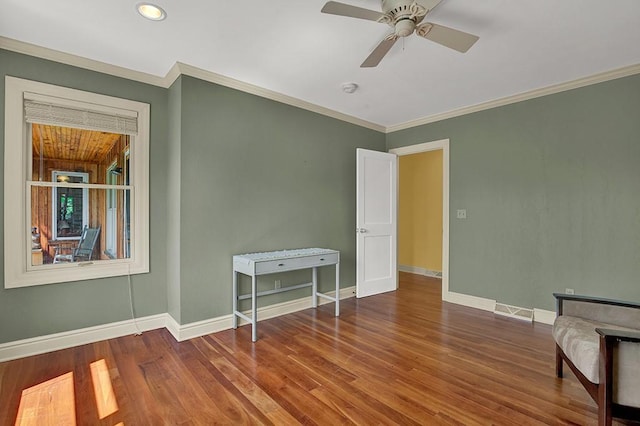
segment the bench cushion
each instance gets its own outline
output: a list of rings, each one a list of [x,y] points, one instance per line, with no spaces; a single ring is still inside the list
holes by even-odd
[[[601,322],[591,321],[581,318],[563,315],[557,317],[553,326],[553,338],[564,353],[587,379],[595,384],[599,384],[599,336],[595,329],[599,328],[632,331],[638,332],[638,329],[623,327]],[[640,388],[637,383],[640,376],[640,344],[625,342],[620,342],[614,350],[614,357],[613,400],[618,403],[631,406],[640,406]]]

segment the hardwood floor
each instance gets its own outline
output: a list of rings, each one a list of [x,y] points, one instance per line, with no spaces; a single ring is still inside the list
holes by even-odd
[[[75,408],[77,425],[247,424],[308,425],[366,424],[475,425],[589,425],[597,423],[595,404],[569,371],[564,380],[554,378],[554,346],[549,326],[508,319],[486,312],[440,302],[440,281],[401,272],[400,288],[397,292],[341,302],[341,317],[335,318],[330,304],[258,323],[259,341],[252,345],[249,326],[217,333],[179,343],[164,329],[12,361],[0,364],[0,425],[13,425],[17,419],[22,391],[40,384],[35,406],[20,408],[23,424],[64,424],[64,414],[46,410],[65,397],[45,382],[72,373],[75,395],[65,386],[67,403],[60,406]],[[102,377],[100,386],[92,382],[92,371],[100,360],[106,361],[106,369],[93,375]],[[111,404],[114,394],[116,406],[104,412],[99,407]],[[114,393],[109,394],[109,381]]]

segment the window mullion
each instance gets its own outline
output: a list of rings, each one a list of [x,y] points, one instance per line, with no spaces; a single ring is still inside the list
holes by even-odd
[[[133,185],[107,184],[78,183],[49,182],[28,180],[26,184],[38,187],[47,187],[70,188],[76,188],[99,189],[108,189],[129,190],[133,190]]]

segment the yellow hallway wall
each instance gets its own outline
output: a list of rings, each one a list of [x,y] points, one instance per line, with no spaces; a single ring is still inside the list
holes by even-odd
[[[443,187],[442,176],[443,150],[437,150],[399,157],[399,198],[398,257],[399,265],[416,267],[438,272],[442,272],[442,207]]]

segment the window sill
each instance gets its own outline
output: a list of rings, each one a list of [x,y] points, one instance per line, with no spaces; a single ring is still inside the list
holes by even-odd
[[[12,277],[5,283],[5,288],[15,288],[64,282],[79,281],[102,278],[131,275],[149,272],[149,267],[138,266],[133,262],[127,260],[123,261],[111,260],[97,260],[84,262],[50,264],[46,264],[35,266],[30,266],[28,272]]]

